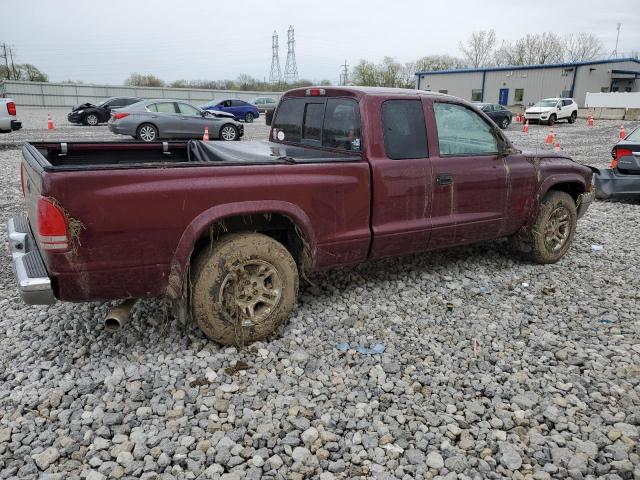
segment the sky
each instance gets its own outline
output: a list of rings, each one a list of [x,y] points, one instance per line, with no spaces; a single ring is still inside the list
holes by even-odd
[[[275,29],[279,35],[281,68],[284,72],[287,53],[287,30],[290,24],[295,28],[295,50],[299,76],[314,81],[328,79],[337,83],[343,62],[354,65],[361,59],[377,61],[388,55],[404,63],[429,54],[460,54],[458,44],[474,31],[494,28],[499,43],[503,40],[512,41],[527,33],[555,32],[561,34],[573,32],[592,32],[601,38],[608,52],[614,50],[617,23],[622,22],[618,52],[640,51],[640,0],[455,0],[451,1],[405,0],[329,0],[317,1],[271,0],[191,1],[153,0],[0,0],[0,40],[14,47],[16,63],[32,63],[49,75],[50,81],[79,80],[89,83],[121,84],[132,72],[153,74],[168,82],[179,79],[234,79],[243,72],[268,81],[271,63],[271,37]]]

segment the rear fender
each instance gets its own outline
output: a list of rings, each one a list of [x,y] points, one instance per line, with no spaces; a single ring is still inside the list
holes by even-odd
[[[271,200],[265,201],[253,201],[218,205],[206,210],[196,217],[187,227],[181,237],[173,256],[166,292],[168,297],[172,299],[179,299],[182,295],[185,276],[189,270],[189,265],[195,244],[202,236],[208,233],[210,226],[227,218],[245,215],[263,214],[279,214],[289,217],[299,230],[309,248],[311,266],[315,263],[315,251],[316,241],[310,220],[305,212],[296,205],[288,202]]]

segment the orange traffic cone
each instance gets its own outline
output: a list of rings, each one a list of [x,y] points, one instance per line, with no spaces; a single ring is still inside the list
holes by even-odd
[[[523,133],[528,134],[529,132],[529,124],[528,120],[526,120],[523,126],[522,131]]]
[[[620,139],[624,139],[626,136],[625,128],[623,123],[620,128],[619,137]]]
[[[521,117],[519,112],[516,116],[516,120],[515,118],[516,123],[521,123]]]
[[[561,149],[560,144],[561,143],[557,142],[554,147],[554,151],[559,152]]]
[[[587,119],[587,123],[588,127],[592,128],[594,125],[593,115],[591,114],[590,113]]]
[[[204,133],[202,141],[209,141],[209,134],[208,127],[205,127]]]
[[[49,113],[48,114],[47,129],[49,130],[53,130],[55,129],[54,124]]]
[[[548,145],[553,145],[554,141],[554,134],[552,129],[549,129],[548,135],[547,136],[545,142]]]

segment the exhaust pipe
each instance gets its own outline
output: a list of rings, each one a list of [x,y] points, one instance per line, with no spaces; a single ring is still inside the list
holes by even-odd
[[[104,325],[107,330],[114,331],[120,329],[128,322],[131,311],[138,299],[128,299],[118,306],[110,309],[105,318]]]

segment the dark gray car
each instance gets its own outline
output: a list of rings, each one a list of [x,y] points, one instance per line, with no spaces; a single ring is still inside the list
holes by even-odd
[[[124,108],[113,111],[108,123],[108,127],[113,133],[127,135],[148,142],[164,139],[191,139],[202,138],[207,127],[210,139],[230,140],[240,140],[244,133],[242,124],[234,120],[233,115],[222,112],[209,112],[201,109],[183,100],[158,99],[139,102]]]

